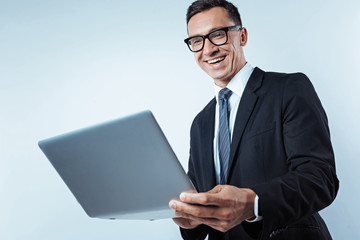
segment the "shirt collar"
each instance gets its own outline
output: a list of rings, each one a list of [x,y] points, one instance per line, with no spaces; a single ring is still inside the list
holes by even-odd
[[[238,72],[228,84],[226,87],[229,89],[235,94],[241,97],[249,78],[252,73],[254,69],[254,67],[252,67],[250,63],[246,63],[244,67]],[[222,88],[214,84],[214,87],[216,100],[218,103],[218,94],[219,92]]]

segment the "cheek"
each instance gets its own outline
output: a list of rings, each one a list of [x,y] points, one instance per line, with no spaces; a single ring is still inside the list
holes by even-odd
[[[231,45],[231,52],[232,62],[237,63],[240,61],[241,57],[241,49],[233,45]]]
[[[199,60],[200,58],[198,53],[194,53],[195,62],[196,61],[199,65]]]
[[[196,62],[201,68],[203,63],[201,60],[202,58],[201,53],[195,53],[194,56]]]

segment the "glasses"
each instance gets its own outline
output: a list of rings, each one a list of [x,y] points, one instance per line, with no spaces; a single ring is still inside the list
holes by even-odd
[[[240,26],[230,26],[232,27],[227,27],[216,29],[212,31],[206,35],[199,35],[187,38],[184,41],[192,52],[198,52],[202,50],[204,46],[205,41],[206,37],[213,45],[220,46],[226,44],[228,40],[228,31],[237,30],[239,30],[243,28]]]

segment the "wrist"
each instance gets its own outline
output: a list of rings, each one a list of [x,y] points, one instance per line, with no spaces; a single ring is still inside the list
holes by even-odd
[[[246,220],[250,219],[254,219],[256,217],[255,215],[254,206],[254,202],[257,195],[256,194],[252,189],[246,189],[248,194],[247,197],[247,201],[246,208],[247,210],[245,211],[246,215]]]

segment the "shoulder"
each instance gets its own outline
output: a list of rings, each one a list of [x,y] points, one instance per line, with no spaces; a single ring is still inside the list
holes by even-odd
[[[283,95],[301,95],[305,94],[309,92],[315,92],[314,88],[309,78],[303,73],[299,72],[293,73],[271,72],[267,72],[260,70],[262,73],[262,88],[258,91],[266,93],[272,92],[277,93]]]
[[[264,72],[264,80],[272,81],[274,82],[278,82],[279,84],[302,85],[311,85],[311,83],[309,79],[305,74],[300,72],[292,73],[272,72]]]

